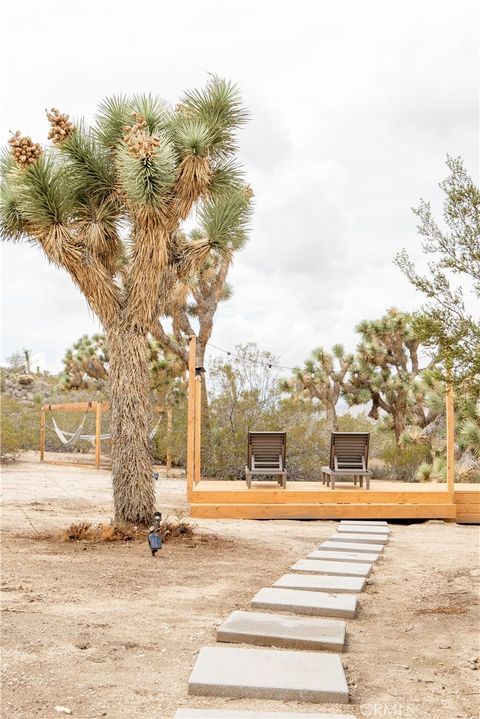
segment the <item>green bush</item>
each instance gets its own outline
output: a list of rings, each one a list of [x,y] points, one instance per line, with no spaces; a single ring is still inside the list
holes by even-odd
[[[0,427],[1,443],[0,456],[2,461],[13,460],[17,459],[22,451],[32,449],[37,449],[39,445],[39,415],[37,410],[33,407],[21,403],[12,398],[7,397],[3,397],[2,401]]]
[[[392,439],[389,444],[382,449],[381,458],[386,463],[388,472],[392,479],[408,482],[414,482],[419,481],[417,474],[420,466],[430,460],[430,451],[428,445],[418,444],[408,444],[401,446],[396,446]]]

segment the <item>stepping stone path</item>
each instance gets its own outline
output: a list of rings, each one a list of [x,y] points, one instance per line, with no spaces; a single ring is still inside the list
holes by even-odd
[[[316,550],[307,555],[307,559],[313,559],[355,562],[366,563],[376,562],[380,555],[376,554],[357,552],[328,551],[328,550],[324,551]]]
[[[347,547],[344,542],[328,540],[318,547],[318,550],[323,551],[346,551],[372,553],[381,553],[385,547],[381,544],[374,545],[370,544],[365,544],[360,542],[350,543]]]
[[[388,524],[386,521],[366,520],[340,520],[340,526],[365,526],[384,527],[388,528]]]
[[[244,643],[259,645],[309,649],[343,651],[345,639],[346,626],[344,621],[310,618],[254,612],[234,611],[223,623],[217,631],[217,641]]]
[[[251,604],[255,609],[277,609],[314,616],[343,617],[351,618],[355,616],[357,604],[357,599],[356,595],[320,592],[304,591],[296,589],[286,589],[273,587],[261,589],[252,599]]]
[[[332,652],[342,652],[345,644],[346,625],[344,621],[319,617],[355,617],[358,597],[354,594],[363,590],[366,580],[388,541],[390,530],[386,521],[362,520],[342,520],[335,534],[307,556],[289,567],[293,573],[284,574],[270,587],[260,589],[250,602],[253,608],[267,611],[234,611],[217,630],[217,641],[274,647],[278,649],[227,647],[205,647],[200,650],[188,683],[188,693],[195,695],[227,697],[231,699],[259,698],[285,701],[347,703],[350,698],[340,655]],[[352,714],[330,714],[185,708],[177,711],[174,719],[357,719]],[[290,614],[272,613],[272,610],[282,610]]]
[[[219,696],[231,698],[260,698],[287,701],[342,703],[348,702],[349,694],[341,659],[337,654],[283,650],[235,648],[203,647],[198,656],[188,684],[188,691],[190,695]]]
[[[385,528],[368,526],[360,526],[353,527],[350,525],[342,525],[337,528],[337,533],[351,533],[353,532],[363,534],[371,534],[380,535],[383,537],[388,537],[390,530]]]
[[[338,532],[331,536],[330,540],[337,542],[354,542],[356,543],[360,542],[366,544],[386,544],[388,540],[388,537],[380,534],[363,533],[340,533]]]
[[[357,577],[367,577],[370,573],[373,565],[370,563],[339,562],[315,560],[306,560],[300,560],[290,567],[291,570],[301,572],[310,572],[318,574]]]
[[[352,714],[326,714],[310,713],[274,712],[231,710],[187,709],[178,709],[175,715],[175,719],[284,719],[286,716],[289,719],[356,719]]]
[[[313,576],[297,574],[285,574],[273,584],[273,587],[329,592],[344,593],[360,592],[363,590],[366,580],[361,577],[322,575]]]

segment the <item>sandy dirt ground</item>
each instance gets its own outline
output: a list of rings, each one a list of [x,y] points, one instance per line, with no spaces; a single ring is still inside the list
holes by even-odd
[[[393,525],[391,540],[361,596],[358,617],[347,624],[348,641],[343,658],[351,691],[351,704],[339,706],[267,701],[188,697],[187,681],[200,647],[215,644],[215,627],[234,609],[247,609],[252,595],[284,573],[292,561],[303,557],[330,534],[337,523],[325,521],[293,521],[199,520],[197,536],[167,545],[153,560],[143,542],[97,545],[34,539],[36,532],[65,527],[73,520],[107,521],[112,509],[109,472],[101,470],[43,465],[33,460],[3,468],[2,517],[2,717],[15,719],[60,717],[54,706],[69,707],[73,717],[84,719],[113,718],[171,719],[179,707],[254,709],[355,714],[359,717],[425,719],[477,719],[480,714],[479,612],[479,528],[436,521]],[[185,507],[185,478],[162,478],[157,483],[158,505],[164,512]]]

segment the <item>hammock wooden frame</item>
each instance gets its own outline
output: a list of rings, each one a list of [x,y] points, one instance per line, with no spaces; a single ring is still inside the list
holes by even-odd
[[[52,464],[68,465],[81,467],[90,466],[90,463],[78,462],[73,461],[69,462],[57,460],[49,460],[45,459],[46,425],[47,412],[54,411],[72,413],[95,413],[95,445],[93,466],[97,469],[101,469],[101,434],[102,412],[108,412],[110,407],[109,402],[90,401],[86,402],[46,404],[41,407],[40,418],[40,461]],[[171,433],[172,425],[172,409],[169,407],[165,408],[161,405],[157,405],[153,408],[160,414],[166,413],[167,417],[167,433]],[[166,465],[167,471],[167,477],[171,467],[171,453],[170,442],[168,442],[167,457]]]

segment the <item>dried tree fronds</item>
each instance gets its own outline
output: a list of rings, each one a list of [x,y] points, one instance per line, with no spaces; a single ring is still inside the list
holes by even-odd
[[[173,214],[172,219],[176,223],[187,218],[193,206],[202,196],[207,194],[209,189],[209,183],[211,179],[211,165],[208,157],[202,157],[195,155],[186,155],[181,162],[177,170],[177,178],[175,186],[175,199],[172,204],[173,206]]]
[[[137,324],[147,333],[155,320],[162,281],[162,275],[167,263],[167,251],[168,237],[162,217],[158,212],[142,209],[137,213],[133,235],[134,242],[132,256],[126,279],[127,309],[127,318],[130,323]]]

